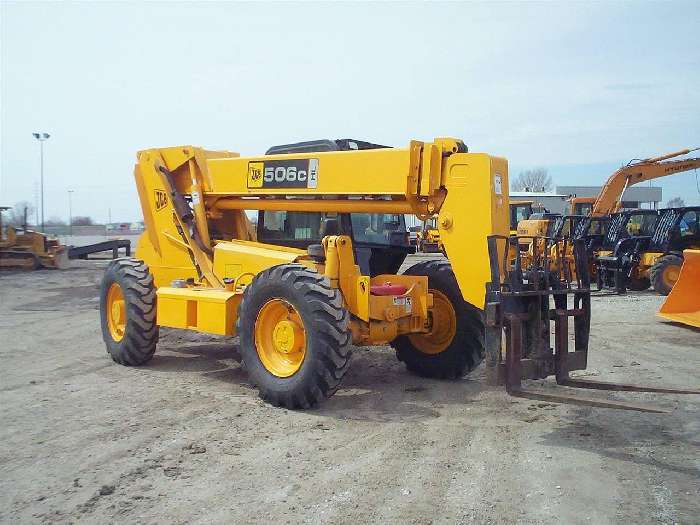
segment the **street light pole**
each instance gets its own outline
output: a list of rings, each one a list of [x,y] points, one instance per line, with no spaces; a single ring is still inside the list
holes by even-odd
[[[69,211],[69,235],[72,239],[72,232],[73,234],[72,227],[72,202],[71,197],[74,190],[68,190]]]
[[[48,133],[42,132],[43,133],[34,132],[33,137],[39,141],[40,145],[40,183],[41,205],[41,228],[42,234],[44,231],[44,155],[43,142],[50,138],[50,136]]]

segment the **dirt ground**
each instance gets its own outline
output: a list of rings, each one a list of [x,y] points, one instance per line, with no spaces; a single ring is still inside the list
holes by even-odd
[[[276,409],[261,402],[241,371],[236,340],[163,329],[156,357],[145,367],[128,368],[114,364],[105,352],[99,327],[98,290],[104,262],[76,262],[66,271],[0,272],[0,522],[265,523],[635,523],[698,523],[700,514],[700,396],[592,393],[601,397],[649,402],[672,412],[660,415],[548,404],[516,399],[484,384],[482,367],[463,381],[450,382],[425,380],[408,374],[389,348],[355,349],[351,368],[340,391],[320,408],[304,412]],[[662,322],[654,315],[663,299],[651,293],[594,298],[590,374],[602,379],[693,388],[700,384],[700,332]]]

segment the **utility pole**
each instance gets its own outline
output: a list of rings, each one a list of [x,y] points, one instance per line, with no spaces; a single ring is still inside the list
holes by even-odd
[[[68,190],[69,215],[69,235],[72,239],[73,232],[72,227],[72,202],[71,197],[74,190]]]
[[[34,138],[38,140],[40,144],[40,184],[41,206],[41,228],[42,234],[44,231],[44,152],[43,143],[50,138],[50,134],[43,132],[34,132],[33,134]]]
[[[38,229],[39,223],[39,195],[38,184],[35,180],[34,187],[34,195],[35,217],[35,223],[34,227]]]

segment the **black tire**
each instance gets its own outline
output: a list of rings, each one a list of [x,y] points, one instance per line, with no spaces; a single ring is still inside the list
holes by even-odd
[[[683,258],[680,256],[672,254],[668,254],[657,259],[650,271],[651,281],[654,290],[660,294],[665,296],[669,294],[673,287],[673,283],[669,282],[665,277],[665,272],[672,266],[677,266],[679,271],[683,263]]]
[[[343,306],[343,300],[340,291],[331,287],[330,282],[326,277],[299,264],[285,264],[270,268],[258,274],[246,289],[238,311],[237,329],[240,339],[242,361],[251,381],[259,390],[260,397],[273,405],[294,409],[312,407],[334,394],[349,366],[351,334],[349,330],[349,313]],[[306,337],[305,355],[299,369],[288,377],[279,377],[267,369],[261,360],[256,348],[255,327],[259,312],[266,303],[274,299],[280,299],[290,304],[296,311],[303,324]]]
[[[637,292],[647,290],[650,286],[650,279],[646,277],[630,277],[627,287],[629,290]]]
[[[449,300],[456,313],[456,332],[452,340],[444,350],[436,354],[428,354],[420,351],[412,342],[410,336],[399,336],[390,344],[395,348],[398,359],[404,363],[409,371],[424,377],[447,379],[459,378],[470,372],[480,364],[485,355],[483,314],[478,308],[464,301],[449,262],[435,260],[419,263],[409,268],[404,274],[427,276],[430,290],[436,290],[443,293]]]
[[[107,351],[115,362],[128,366],[137,366],[148,362],[155,353],[159,332],[156,322],[156,296],[153,278],[146,264],[139,260],[127,258],[113,260],[106,269],[101,285],[100,302],[101,328]],[[109,328],[107,298],[110,288],[115,284],[119,286],[124,297],[126,322],[123,334],[120,340],[115,340]]]

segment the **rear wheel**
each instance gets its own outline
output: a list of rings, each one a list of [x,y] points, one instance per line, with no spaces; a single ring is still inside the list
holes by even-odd
[[[406,275],[420,275],[428,277],[429,292],[433,294],[433,307],[429,312],[431,328],[428,333],[406,335],[396,338],[391,344],[396,350],[397,358],[404,363],[409,371],[425,377],[451,379],[461,377],[473,370],[484,359],[484,326],[481,311],[463,299],[450,264],[444,261],[429,261],[414,265],[405,272]]]
[[[337,389],[349,366],[350,350],[349,314],[344,307],[340,291],[331,287],[327,278],[299,264],[287,264],[273,267],[258,274],[245,291],[239,310],[237,323],[243,364],[262,398],[274,405],[289,408],[308,408],[331,396]]]
[[[683,258],[677,255],[670,254],[659,258],[652,267],[650,272],[652,285],[655,291],[662,295],[668,295],[678,279],[683,262]]]
[[[101,285],[100,304],[101,325],[103,337],[108,352],[114,361],[123,365],[134,366],[143,364],[150,360],[155,352],[158,336],[158,327],[156,323],[156,296],[153,278],[147,267],[142,261],[134,259],[118,259],[111,262],[105,272]]]

